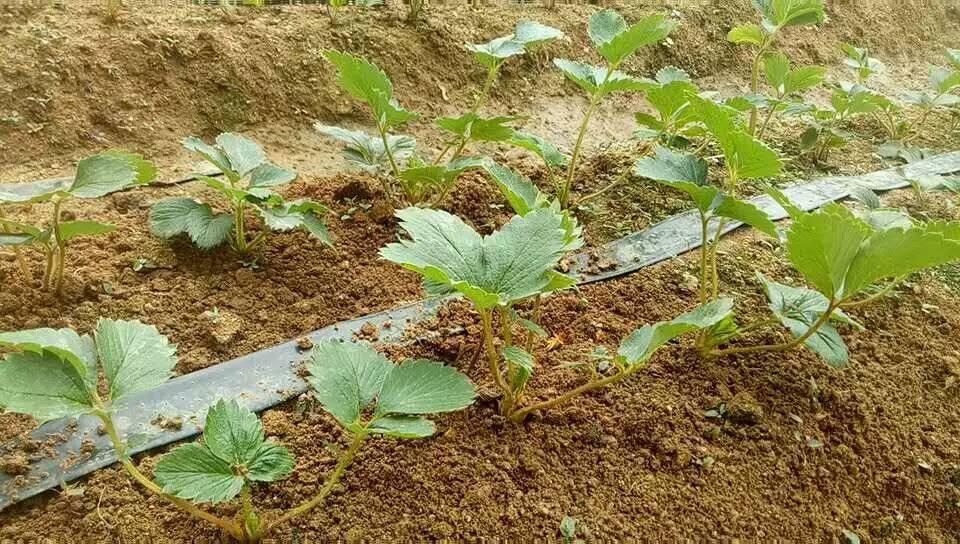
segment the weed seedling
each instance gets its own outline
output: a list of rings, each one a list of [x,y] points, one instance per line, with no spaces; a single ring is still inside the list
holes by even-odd
[[[473,402],[476,390],[466,377],[455,370],[429,361],[417,360],[394,365],[365,344],[345,345],[332,341],[318,345],[308,366],[310,383],[321,405],[351,434],[350,447],[340,452],[337,465],[314,497],[275,517],[258,514],[253,506],[251,486],[261,482],[275,482],[288,477],[294,469],[294,459],[284,446],[265,438],[263,426],[255,414],[235,401],[221,400],[209,408],[203,427],[203,441],[177,447],[158,461],[154,481],[140,471],[131,458],[131,450],[121,437],[112,413],[120,403],[132,401],[133,395],[159,386],[170,378],[177,361],[174,349],[155,328],[136,321],[99,320],[94,337],[82,336],[69,329],[38,329],[0,334],[0,347],[13,349],[0,361],[0,405],[10,411],[32,415],[40,423],[61,417],[98,416],[124,470],[143,488],[196,518],[211,523],[241,543],[256,544],[278,526],[319,507],[336,487],[366,438],[377,435],[405,438],[432,436],[435,425],[422,415],[460,410]],[[200,507],[197,503],[220,503],[241,497],[241,510],[235,519],[218,516]]]
[[[138,155],[119,150],[113,150],[83,159],[78,163],[75,175],[70,180],[45,180],[37,182],[0,185],[0,204],[24,204],[51,202],[53,206],[50,224],[46,226],[36,226],[0,218],[0,245],[14,246],[23,272],[26,277],[31,277],[22,254],[19,250],[20,246],[35,245],[41,248],[45,256],[46,265],[43,280],[43,289],[54,288],[58,294],[62,290],[65,270],[67,243],[75,237],[101,235],[117,230],[114,225],[86,220],[65,221],[62,217],[62,205],[72,198],[93,199],[149,183],[155,178],[156,170],[153,165]]]
[[[246,256],[265,241],[270,230],[285,231],[300,227],[328,246],[332,245],[326,226],[321,217],[329,211],[326,206],[306,200],[285,202],[275,189],[296,179],[295,173],[269,162],[262,148],[253,141],[229,132],[217,136],[215,145],[211,146],[196,137],[183,139],[184,147],[199,154],[223,173],[220,179],[195,173],[195,177],[220,193],[229,204],[230,213],[215,212],[211,206],[188,197],[168,198],[157,203],[151,208],[149,226],[152,233],[161,239],[169,239],[184,233],[201,249],[212,249],[229,240],[230,246],[242,256]],[[245,215],[249,209],[265,224],[263,230],[251,238]]]

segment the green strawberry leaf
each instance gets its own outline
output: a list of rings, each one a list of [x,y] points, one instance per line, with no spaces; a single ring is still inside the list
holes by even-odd
[[[539,157],[551,168],[560,168],[565,166],[568,162],[568,157],[562,153],[551,143],[536,135],[515,131],[513,135],[506,143],[525,149],[534,153]]]
[[[167,381],[173,374],[173,369],[177,363],[174,347],[170,345],[166,337],[160,334],[154,326],[144,324],[138,321],[122,321],[102,319],[97,323],[96,344],[108,389],[108,399],[116,401],[135,393],[151,389]]]
[[[226,214],[214,214],[210,206],[198,202],[188,197],[175,197],[163,200],[153,205],[150,211],[149,222],[150,231],[156,236],[162,239],[169,239],[183,233],[187,234],[194,243],[202,249],[212,249],[222,244],[229,238],[234,225],[234,219],[232,215]]]
[[[432,436],[435,431],[435,426],[433,422],[427,418],[414,416],[392,415],[379,418],[370,424],[367,428],[370,432],[396,438],[422,438]]]
[[[829,301],[824,295],[811,289],[794,287],[772,281],[758,273],[758,278],[764,286],[769,300],[769,306],[771,310],[796,339],[803,336],[821,317],[829,307]],[[805,341],[805,345],[819,355],[831,366],[838,368],[846,367],[849,357],[847,347],[833,325],[826,323]],[[849,320],[840,310],[836,310],[832,319],[849,322]]]
[[[815,213],[806,213],[795,218],[787,237],[787,246],[791,263],[827,298],[832,299],[855,294],[845,288],[845,277],[861,246],[870,236],[873,229],[842,206],[834,204],[827,206]]]
[[[656,14],[646,17],[638,23],[628,27],[626,21],[617,13],[609,10],[594,14],[590,20],[588,33],[598,51],[612,66],[617,66],[644,46],[658,43],[663,40],[678,26],[677,22],[661,14]]]
[[[178,447],[162,457],[157,464],[155,471],[156,480],[166,493],[189,501],[217,503],[231,500],[239,494],[245,483],[244,477],[234,473],[233,467],[226,461],[218,457],[202,444],[190,443]]]
[[[95,390],[97,382],[97,356],[93,340],[87,335],[81,336],[71,329],[64,328],[60,329],[39,328],[28,330],[0,333],[0,347],[10,348],[26,352],[42,355],[46,352],[62,359],[72,365],[79,376],[84,379],[91,391]]]
[[[51,179],[33,182],[21,183],[0,184],[0,203],[30,203],[47,201],[55,195],[67,189],[67,182],[61,179]]]
[[[393,367],[392,363],[366,343],[346,344],[333,340],[320,342],[314,349],[306,366],[310,374],[307,378],[323,408],[349,430],[357,432],[361,414],[365,408],[375,401],[385,378]]]
[[[411,360],[399,365],[394,365],[384,379],[377,401],[375,415],[399,414],[404,415],[416,415],[456,411],[471,404],[475,396],[475,388],[467,377],[453,368],[435,362],[423,360]]]
[[[373,173],[390,167],[388,156],[381,138],[372,136],[360,131],[354,131],[333,126],[324,125],[318,122],[314,124],[314,129],[324,135],[345,143],[344,154],[346,159],[355,164],[365,171]],[[401,135],[388,135],[387,142],[396,160],[405,160],[415,151],[416,143],[412,137]]]
[[[729,32],[727,37],[730,42],[737,44],[751,44],[759,47],[763,45],[769,34],[762,26],[754,24],[744,24],[733,28]]]
[[[65,221],[60,223],[60,236],[61,240],[66,241],[78,236],[93,236],[100,235],[116,231],[117,227],[113,225],[90,221],[80,220],[82,221]]]
[[[40,423],[64,417],[77,417],[92,411],[95,404],[88,379],[78,371],[78,366],[49,351],[26,351],[6,354],[0,364],[0,405],[8,411],[30,415]],[[92,372],[95,380],[95,367],[86,371]]]
[[[620,345],[618,352],[618,360],[628,367],[645,364],[660,347],[687,332],[709,328],[724,320],[731,314],[733,307],[732,299],[718,299],[680,316],[670,321],[660,322],[653,325],[645,326],[631,333]]]
[[[483,238],[457,217],[442,211],[412,208],[396,212],[402,227],[413,239],[386,245],[380,252],[382,257],[423,275],[427,282],[427,290],[432,294],[443,294],[455,290],[461,292],[479,308],[510,304],[536,294],[546,292],[555,278],[550,273],[565,253],[579,247],[582,242],[578,236],[571,236],[567,217],[551,208],[540,208],[522,216],[514,216],[500,231]]]
[[[69,195],[81,198],[98,198],[137,184],[141,176],[141,172],[135,164],[123,157],[108,153],[104,153],[83,159],[78,164],[76,174],[68,190]]]

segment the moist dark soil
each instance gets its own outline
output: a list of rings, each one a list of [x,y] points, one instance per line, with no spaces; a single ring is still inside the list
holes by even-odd
[[[584,23],[597,6],[561,5],[554,12],[533,6],[432,6],[415,26],[403,23],[401,9],[348,10],[335,26],[320,7],[234,10],[170,8],[131,2],[116,24],[101,21],[101,2],[67,2],[60,10],[38,1],[0,4],[0,175],[6,181],[69,174],[77,159],[109,147],[127,147],[157,162],[165,183],[187,174],[196,159],[178,146],[179,138],[234,129],[261,142],[273,160],[301,173],[285,196],[308,197],[329,205],[333,250],[301,233],[274,234],[250,267],[228,251],[201,252],[181,239],[167,244],[151,236],[145,224],[152,201],[183,194],[216,202],[216,196],[199,183],[164,185],[66,205],[68,215],[118,224],[118,232],[70,245],[66,285],[60,297],[39,290],[40,256],[27,251],[36,278],[25,282],[11,254],[0,252],[0,331],[48,326],[90,331],[99,318],[138,319],[155,325],[180,347],[178,373],[188,373],[301,335],[312,330],[423,297],[418,278],[378,259],[377,250],[397,237],[396,225],[371,178],[348,171],[337,147],[310,129],[313,120],[369,129],[366,110],[335,87],[333,69],[317,55],[322,48],[340,48],[365,56],[387,69],[402,104],[425,114],[410,130],[428,156],[442,144],[431,118],[464,111],[483,75],[460,44],[506,34],[520,18],[561,27],[571,39],[507,66],[489,105],[490,112],[530,115],[526,128],[572,148],[585,100],[550,67],[551,57],[590,58]],[[960,465],[956,378],[960,372],[959,271],[947,266],[914,279],[896,297],[856,312],[868,331],[844,331],[853,357],[849,370],[832,370],[807,351],[702,361],[683,341],[664,350],[634,379],[517,426],[502,421],[490,401],[440,419],[437,437],[418,441],[373,440],[327,505],[278,533],[271,542],[559,541],[558,525],[565,514],[576,518],[587,542],[844,542],[843,530],[855,531],[867,542],[951,542],[959,537]],[[574,387],[583,377],[562,366],[601,345],[612,348],[633,329],[694,307],[693,260],[684,258],[617,280],[549,298],[542,320],[552,337],[539,343],[531,399]],[[152,543],[219,542],[222,537],[139,490],[114,467],[0,513],[0,544],[82,542]],[[876,84],[891,96],[926,87],[926,61],[939,63],[942,46],[958,47],[960,8],[950,2],[869,0],[830,3],[830,25],[790,33],[782,44],[796,62],[838,66],[840,40],[870,46],[890,67]],[[632,20],[653,10],[671,10],[683,22],[669,46],[652,46],[626,68],[645,76],[668,64],[687,69],[703,87],[729,94],[745,90],[749,56],[723,39],[733,23],[754,19],[747,2],[674,1],[668,2],[609,2]],[[267,431],[298,455],[297,471],[286,483],[257,487],[255,501],[269,516],[306,499],[329,472],[344,438],[330,418],[308,403],[290,402],[263,415]],[[653,224],[689,205],[679,194],[628,176],[625,181],[576,209],[593,246]],[[592,126],[575,192],[587,196],[622,176],[649,147],[628,141],[643,98],[624,95],[601,109]],[[779,250],[753,233],[739,233],[726,246],[720,274],[748,320],[764,308],[753,270],[796,283]],[[482,385],[485,371],[474,359],[479,333],[476,316],[463,305],[453,305],[427,326],[446,333],[404,348],[383,347],[394,360],[421,355],[454,364]],[[778,185],[828,174],[856,174],[890,166],[873,153],[877,127],[857,127],[865,136],[818,166],[798,154],[799,125],[775,125],[771,143],[791,159]],[[488,233],[508,219],[503,199],[484,177],[467,174],[443,207]],[[921,218],[953,218],[957,213],[941,193],[918,205],[906,190],[888,200]],[[941,151],[960,148],[960,134],[948,132],[948,119],[935,117],[917,143]],[[494,146],[477,148],[542,183],[544,170],[526,154]],[[32,429],[30,418],[0,413],[0,440]],[[43,223],[51,209],[38,205],[3,210],[12,218]],[[14,474],[24,468],[22,457],[0,458],[0,470]],[[709,419],[703,413],[724,402],[730,408],[728,420]],[[148,473],[157,459],[153,453],[137,460]],[[750,339],[774,342],[781,333],[769,332]],[[131,264],[140,258],[153,265],[137,272]]]

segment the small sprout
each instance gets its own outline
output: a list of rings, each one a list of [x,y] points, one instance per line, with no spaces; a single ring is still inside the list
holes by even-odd
[[[141,257],[131,260],[131,269],[135,272],[139,272],[152,270],[158,268],[153,262],[146,258]]]
[[[564,544],[583,544],[583,540],[577,538],[578,528],[577,520],[571,516],[565,516],[561,521],[559,529]]]
[[[857,533],[851,530],[843,529],[842,533],[846,540],[848,544],[861,544],[861,540]]]
[[[812,436],[806,438],[806,445],[812,449],[821,449],[823,446],[823,442],[819,438]]]

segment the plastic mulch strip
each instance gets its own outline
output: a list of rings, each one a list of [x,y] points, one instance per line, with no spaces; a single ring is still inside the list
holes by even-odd
[[[298,374],[299,364],[309,356],[302,340],[288,342],[170,380],[163,385],[128,400],[114,415],[119,431],[129,444],[132,452],[139,453],[196,435],[209,405],[218,398],[235,398],[258,412],[303,394],[308,388]],[[99,434],[99,420],[93,417],[83,417],[78,420],[49,422],[30,433],[29,440],[38,445],[26,474],[14,476],[0,474],[0,509],[116,462],[115,453],[106,437]],[[698,216],[692,211],[676,215],[650,228],[575,257],[575,270],[580,272],[580,283],[596,282],[624,275],[699,247],[701,236]],[[947,174],[960,171],[960,152],[951,152],[916,162],[901,168],[893,168],[859,176],[825,178],[787,188],[784,192],[800,207],[811,209],[848,196],[850,187],[860,185],[879,191],[907,187],[906,178],[927,174]],[[306,335],[314,343],[329,337],[351,342],[367,322],[376,325],[380,331],[380,342],[393,343],[402,341],[409,326],[433,316],[448,299],[434,299],[335,324]],[[774,219],[786,218],[786,212],[766,195],[750,199]],[[590,260],[598,258],[617,263],[611,269],[597,273],[587,273]],[[23,449],[22,440],[17,439],[0,448],[0,455]],[[740,223],[729,223],[726,232],[739,228]]]

